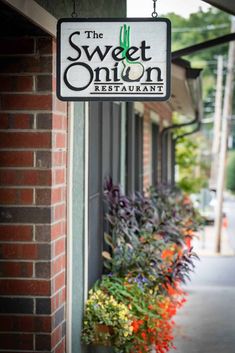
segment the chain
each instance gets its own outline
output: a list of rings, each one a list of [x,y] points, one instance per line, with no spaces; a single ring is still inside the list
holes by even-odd
[[[153,0],[153,8],[152,17],[154,18],[158,17],[158,13],[156,11],[156,1],[158,0]]]
[[[76,11],[76,0],[73,0],[73,12],[71,13],[71,17],[74,18],[78,17],[78,13]]]

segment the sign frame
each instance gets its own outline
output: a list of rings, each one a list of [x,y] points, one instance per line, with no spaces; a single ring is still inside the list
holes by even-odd
[[[171,94],[171,23],[169,19],[161,17],[153,18],[137,18],[134,17],[130,18],[62,18],[58,20],[57,25],[57,45],[56,68],[56,91],[57,97],[62,101],[75,101],[120,101],[150,101],[155,102],[162,101],[166,101],[170,98]],[[152,93],[153,97],[146,96],[146,97],[140,95],[140,97],[129,95],[129,97],[125,97],[125,92],[123,95],[108,97],[93,97],[89,96],[77,97],[69,96],[71,97],[65,97],[61,95],[61,69],[60,65],[61,61],[61,24],[65,22],[116,22],[120,22],[128,24],[134,22],[146,22],[146,26],[148,22],[162,22],[166,23],[167,27],[166,32],[166,41],[167,39],[166,48],[166,94],[162,97],[160,96],[156,97]]]

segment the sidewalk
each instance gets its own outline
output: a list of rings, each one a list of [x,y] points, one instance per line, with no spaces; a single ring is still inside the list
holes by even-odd
[[[216,241],[214,227],[213,225],[209,226],[206,226],[203,231],[202,229],[194,240],[193,244],[194,250],[199,256],[218,256],[218,254],[216,254]],[[221,245],[221,251],[220,255],[225,256],[232,256],[235,254],[234,250],[231,246],[227,228],[223,228],[222,230]]]
[[[201,259],[196,265],[195,273],[192,276],[192,281],[184,288],[188,293],[187,303],[179,312],[176,318],[175,340],[174,343],[177,348],[169,353],[235,353],[235,278],[234,274],[235,266],[235,260],[234,253],[230,246],[228,235],[224,230],[222,238],[222,256],[215,254],[215,241],[213,227],[206,227],[205,232],[200,235],[200,239],[194,242],[194,250],[200,255]]]

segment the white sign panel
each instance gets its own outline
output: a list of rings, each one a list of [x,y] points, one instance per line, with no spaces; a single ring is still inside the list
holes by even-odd
[[[153,19],[72,19],[60,19],[58,23],[57,84],[57,92],[58,98],[65,101],[88,100],[119,100],[138,101],[143,100],[160,101],[167,100],[170,95],[170,68],[171,64],[170,49],[170,23],[168,19],[161,18]]]

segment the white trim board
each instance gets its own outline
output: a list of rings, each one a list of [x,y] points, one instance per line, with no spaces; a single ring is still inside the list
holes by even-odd
[[[47,11],[33,0],[3,0],[3,2],[11,7],[27,18],[28,20],[36,25],[46,32],[53,36],[54,37],[56,37],[56,31],[57,19],[53,16]]]

